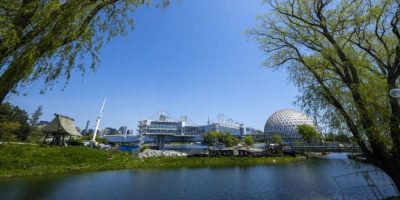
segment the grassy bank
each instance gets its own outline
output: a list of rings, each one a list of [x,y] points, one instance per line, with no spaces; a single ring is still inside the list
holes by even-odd
[[[130,154],[92,149],[84,147],[67,147],[63,148],[55,147],[44,147],[21,145],[0,145],[0,177],[5,177],[24,176],[74,172],[117,169],[154,168],[198,167],[217,166],[246,166],[264,164],[281,164],[298,161],[302,158],[285,157],[279,158],[260,158],[238,157],[202,158],[150,158],[144,159],[132,158]]]

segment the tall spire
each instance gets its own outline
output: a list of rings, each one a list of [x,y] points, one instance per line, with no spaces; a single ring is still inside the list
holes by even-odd
[[[102,105],[99,116],[98,117],[96,121],[96,125],[93,136],[92,140],[94,143],[97,135],[97,133],[99,126],[100,122],[104,107],[107,98],[105,98]]]

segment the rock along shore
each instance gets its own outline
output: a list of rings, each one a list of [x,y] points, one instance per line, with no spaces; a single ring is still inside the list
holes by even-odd
[[[158,150],[146,149],[146,150],[140,153],[139,153],[138,157],[141,158],[159,157],[186,157],[187,155],[187,153],[180,152],[176,151],[168,150]]]

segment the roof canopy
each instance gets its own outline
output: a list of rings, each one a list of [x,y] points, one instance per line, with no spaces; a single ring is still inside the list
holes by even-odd
[[[64,116],[59,114],[55,114],[54,113],[55,117],[49,124],[45,126],[42,130],[44,133],[59,134],[66,134],[74,136],[81,136],[81,135],[77,130],[75,127],[74,123],[74,119],[71,118],[67,116]]]

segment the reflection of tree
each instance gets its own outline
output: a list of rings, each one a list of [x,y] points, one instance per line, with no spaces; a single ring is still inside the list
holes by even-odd
[[[51,196],[52,198],[54,192],[57,191],[58,185],[63,185],[59,182],[62,182],[65,177],[60,176],[62,177],[56,176],[57,177],[49,176],[45,176],[41,177],[30,177],[26,178],[18,179],[14,182],[10,188],[16,188],[17,194],[14,196],[18,196],[17,200],[18,199],[29,199],[34,200],[51,199]]]

